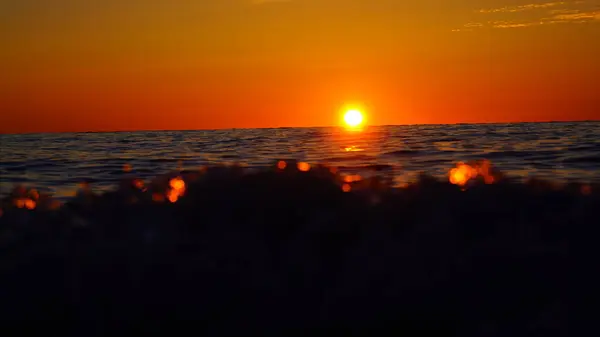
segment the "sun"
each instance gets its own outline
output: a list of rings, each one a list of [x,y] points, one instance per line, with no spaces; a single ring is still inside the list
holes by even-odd
[[[363,119],[363,115],[359,110],[354,109],[348,110],[347,110],[344,115],[344,121],[348,127],[356,127],[360,126],[363,122],[364,118]]]

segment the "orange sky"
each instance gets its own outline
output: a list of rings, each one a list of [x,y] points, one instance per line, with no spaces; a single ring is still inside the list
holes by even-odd
[[[21,0],[0,2],[0,40],[2,44],[0,70],[0,133],[156,129],[203,129],[241,127],[316,126],[337,125],[339,107],[354,102],[363,104],[372,124],[487,122],[600,119],[600,67],[596,64],[600,58],[600,4],[599,0],[558,2],[503,0],[421,0],[414,3],[392,0],[199,0],[195,1],[123,0]]]

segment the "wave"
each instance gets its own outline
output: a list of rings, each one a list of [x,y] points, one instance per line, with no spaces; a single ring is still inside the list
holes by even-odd
[[[523,151],[507,150],[505,151],[492,151],[486,152],[482,155],[489,159],[512,158],[526,158],[536,156],[555,156],[560,152],[554,151],[543,151],[539,150],[533,151]]]
[[[328,163],[326,162],[333,163],[351,161],[367,161],[376,160],[376,157],[371,156],[362,154],[355,154],[357,155],[352,155],[336,157],[331,157],[322,159],[322,161]]]
[[[341,172],[357,172],[382,171],[388,171],[395,170],[401,167],[397,165],[383,164],[366,164],[364,165],[358,165],[352,166],[344,165],[335,167]]]
[[[562,160],[563,163],[591,163],[595,164],[600,163],[600,155],[592,155],[588,156],[567,157]]]
[[[451,138],[441,138],[433,139],[430,141],[431,143],[450,142],[454,143],[457,142],[461,142],[465,140],[457,138],[453,138],[449,137]]]
[[[230,160],[237,159],[242,159],[242,156],[241,156],[237,154],[223,154],[219,156],[222,159]]]
[[[422,152],[423,151],[403,149],[405,150],[399,150],[383,153],[382,156],[388,156],[399,157],[412,156],[421,155],[424,153]]]
[[[32,136],[24,135],[2,135],[0,169],[7,173],[0,177],[5,184],[14,184],[35,177],[37,185],[49,187],[58,184],[57,176],[79,177],[84,176],[118,178],[118,172],[126,163],[132,166],[134,172],[149,176],[176,168],[181,162],[184,167],[233,161],[252,166],[267,164],[273,159],[290,156],[304,158],[317,162],[330,162],[339,166],[365,166],[380,164],[403,168],[403,172],[410,174],[422,172],[442,178],[449,163],[474,159],[491,159],[509,174],[524,176],[534,167],[536,174],[558,181],[582,178],[600,182],[600,144],[595,137],[599,123],[573,123],[569,124],[514,124],[451,126],[395,126],[370,128],[360,133],[348,133],[335,128],[297,128],[260,130],[178,131],[163,132],[48,134]],[[118,143],[122,139],[127,139],[130,143]],[[369,174],[370,169],[365,169],[364,174]],[[555,165],[561,165],[558,171]]]
[[[211,167],[199,172],[173,172],[145,184],[134,177],[124,178],[116,189],[99,194],[83,185],[76,197],[60,205],[38,191],[18,188],[0,202],[0,291],[4,330],[71,336],[89,335],[90,328],[108,334],[124,331],[166,333],[181,329],[207,335],[285,335],[301,326],[304,332],[324,331],[370,335],[375,331],[405,331],[409,334],[479,336],[492,326],[500,332],[525,331],[534,335],[561,336],[567,331],[569,295],[566,288],[570,268],[568,228],[591,228],[600,215],[600,185],[573,184],[559,188],[547,182],[518,183],[496,174],[491,184],[474,178],[473,184],[459,185],[427,177],[397,190],[376,179],[345,179],[326,166],[293,165],[291,161],[247,175],[235,168]],[[456,173],[461,179],[476,172],[462,165]],[[200,325],[192,318],[211,317]],[[585,231],[581,236],[598,237]],[[58,327],[69,327],[69,334]]]

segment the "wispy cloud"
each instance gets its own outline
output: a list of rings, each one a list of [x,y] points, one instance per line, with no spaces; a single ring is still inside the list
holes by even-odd
[[[586,1],[562,1],[560,2],[552,2],[495,8],[475,10],[477,13],[482,16],[482,20],[487,19],[486,21],[478,22],[470,22],[457,29],[453,29],[454,32],[470,31],[481,28],[517,28],[564,23],[583,23],[600,21],[600,6],[586,6]],[[528,14],[526,18],[517,19],[516,15],[525,16],[520,12],[528,12],[536,12]]]
[[[530,4],[515,6],[510,6],[498,8],[488,9],[481,9],[477,12],[484,13],[512,13],[525,11],[539,9],[545,9],[549,8],[564,5],[568,3],[564,2],[547,2],[549,3],[534,4]]]
[[[550,10],[549,13],[554,15],[559,14],[569,14],[578,13],[581,11],[577,9],[556,9],[554,10]]]
[[[600,20],[600,10],[596,11],[571,13],[555,15],[550,19],[568,21],[593,20]]]
[[[491,26],[495,28],[518,28],[534,26],[539,24],[541,23],[535,22],[522,23],[503,21],[494,21],[496,22],[491,22]]]

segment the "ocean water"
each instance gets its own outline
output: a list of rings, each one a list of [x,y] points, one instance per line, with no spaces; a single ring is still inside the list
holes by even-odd
[[[146,179],[177,169],[195,169],[204,165],[237,163],[252,169],[272,165],[278,159],[296,159],[313,163],[324,163],[337,167],[342,171],[368,176],[374,174],[390,174],[397,184],[413,181],[422,172],[441,178],[447,177],[448,171],[459,161],[487,159],[507,175],[524,179],[532,176],[564,182],[571,181],[600,182],[600,122],[573,123],[470,124],[452,125],[374,126],[359,131],[333,127],[323,128],[236,129],[201,131],[146,131],[136,132],[0,135],[0,194],[7,194],[17,183],[53,193],[57,198],[66,198],[76,191],[78,183],[88,180],[96,190],[111,189],[123,176],[123,166],[130,165],[135,176]]]

